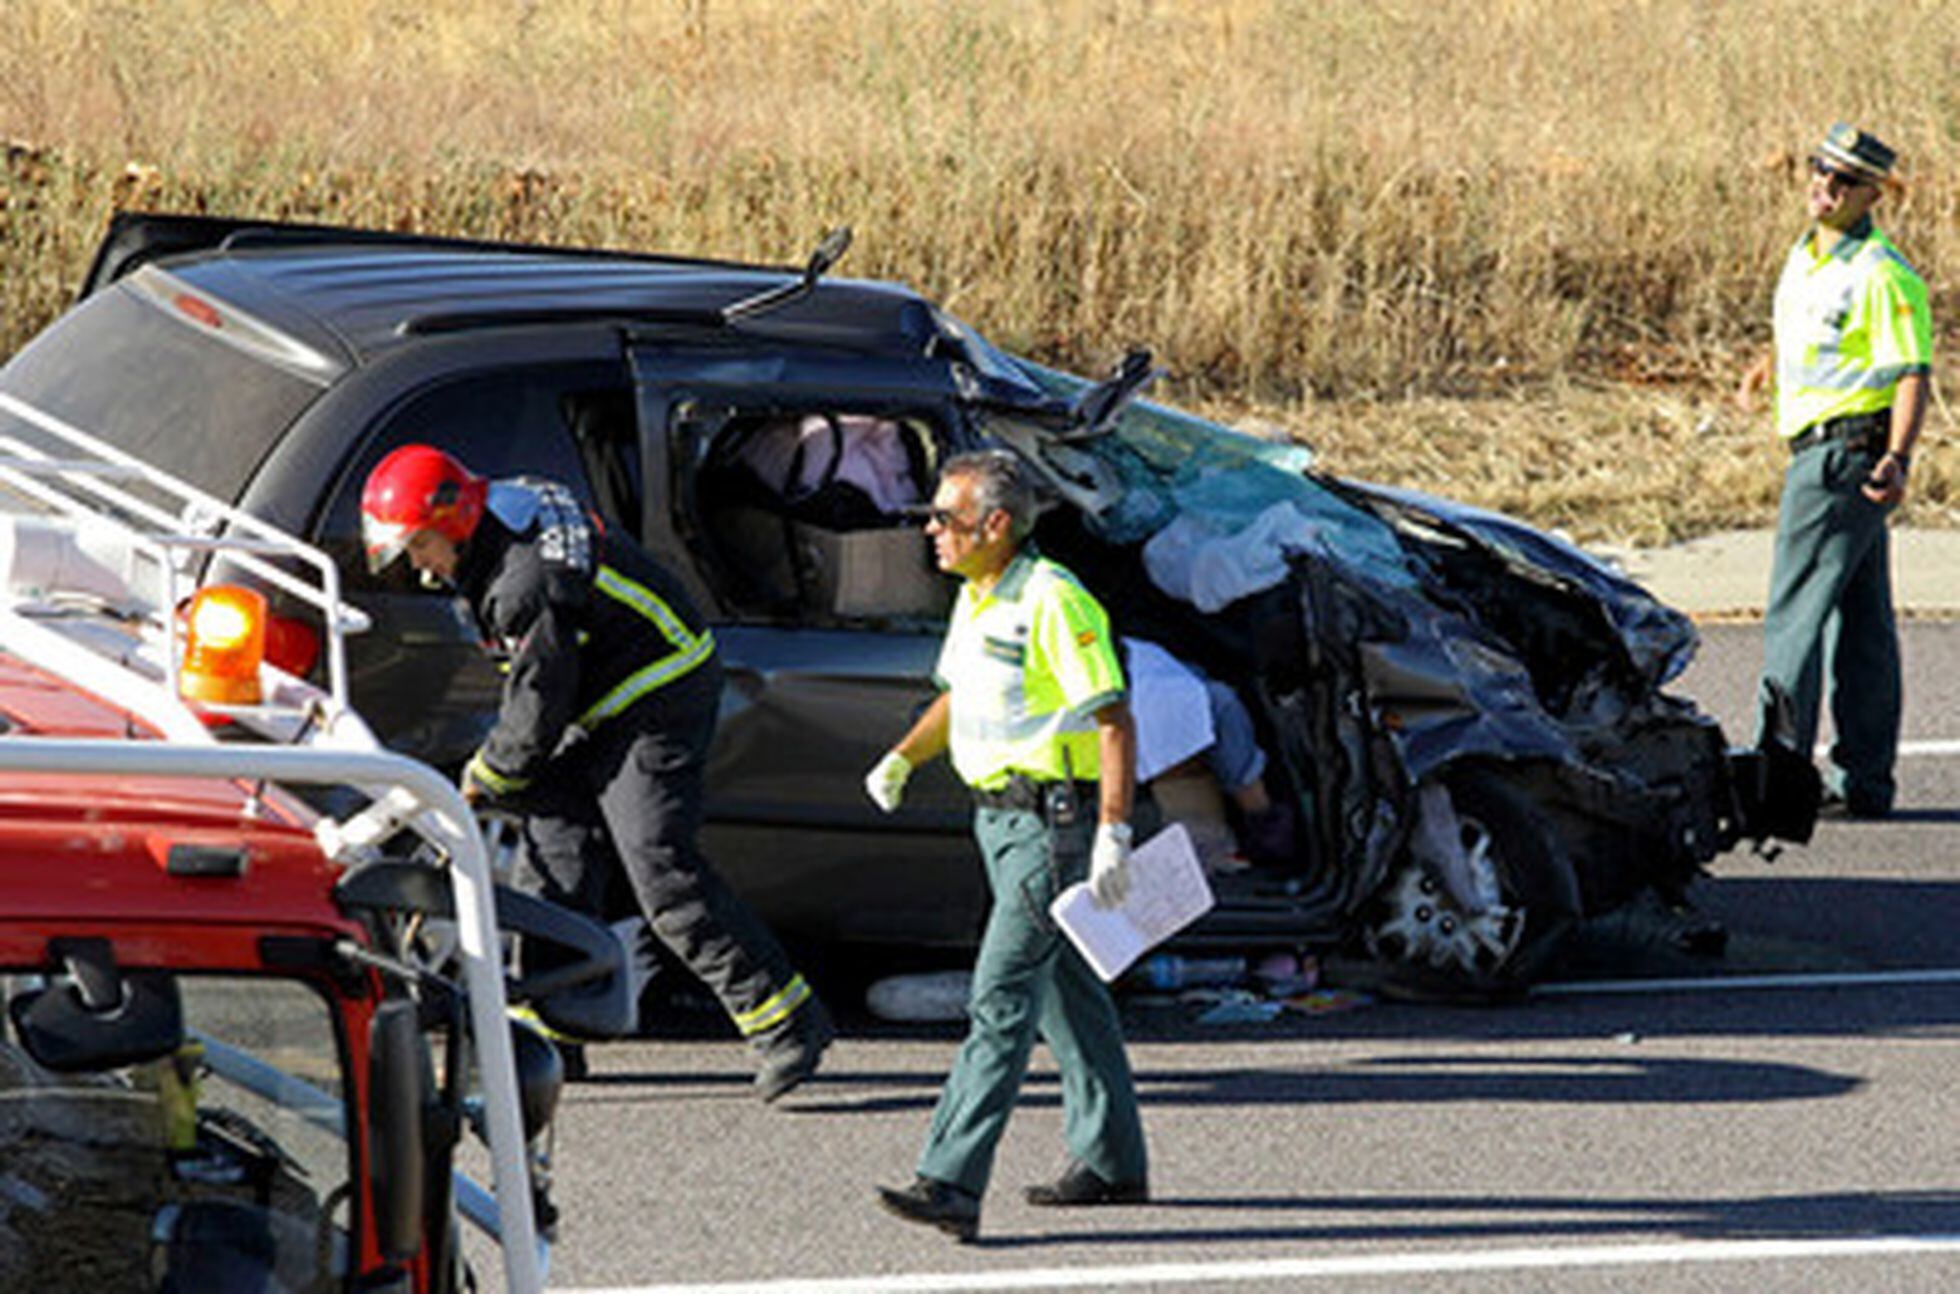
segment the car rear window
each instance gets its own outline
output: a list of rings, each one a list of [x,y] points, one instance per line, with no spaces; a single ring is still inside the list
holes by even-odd
[[[406,593],[417,586],[409,562],[398,562],[381,578],[367,574],[361,548],[359,503],[368,473],[388,453],[410,442],[429,444],[458,456],[474,473],[494,480],[523,475],[540,476],[567,486],[587,508],[598,506],[575,438],[596,413],[608,411],[627,420],[609,434],[631,443],[633,428],[628,392],[590,389],[581,384],[618,372],[584,366],[537,366],[449,378],[414,394],[379,423],[341,477],[324,511],[316,541],[339,563],[352,590],[379,588]],[[608,517],[637,534],[638,517]],[[630,477],[638,479],[637,449]]]
[[[0,389],[228,501],[237,499],[253,471],[286,427],[323,391],[322,387],[233,347],[215,342],[122,286],[92,296],[52,324],[0,370]]]

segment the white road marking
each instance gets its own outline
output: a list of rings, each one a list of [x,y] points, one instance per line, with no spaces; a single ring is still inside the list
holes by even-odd
[[[1880,1258],[1930,1254],[1960,1254],[1960,1235],[1681,1242],[1674,1244],[1554,1247],[1458,1252],[1368,1254],[1340,1257],[1171,1263],[963,1273],[917,1273],[821,1279],[792,1278],[770,1281],[609,1287],[568,1291],[563,1294],[957,1294],[968,1291],[1021,1291],[1123,1288],[1204,1283],[1261,1283],[1323,1279],[1478,1272],[1820,1260],[1832,1258]]]
[[[1946,757],[1960,755],[1960,740],[1938,739],[1900,741],[1897,752],[1900,757]],[[1829,743],[1820,743],[1817,749],[1817,756],[1820,760],[1828,758],[1830,747]]]
[[[1531,996],[1572,996],[1699,992],[1721,992],[1762,989],[1856,988],[1960,983],[1960,969],[1930,968],[1867,972],[1826,972],[1698,977],[1694,978],[1610,980],[1544,983],[1531,986]]]

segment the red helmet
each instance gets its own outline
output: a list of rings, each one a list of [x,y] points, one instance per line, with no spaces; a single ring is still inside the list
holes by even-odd
[[[459,545],[470,538],[482,517],[488,485],[452,456],[428,445],[410,444],[393,450],[371,471],[365,483],[361,504],[363,539],[370,571],[378,572],[392,564],[413,534],[430,529]]]

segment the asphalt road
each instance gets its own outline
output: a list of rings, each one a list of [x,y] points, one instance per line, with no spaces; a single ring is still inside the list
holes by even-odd
[[[1494,1008],[1375,1005],[1259,1026],[1206,1028],[1181,1008],[1131,1009],[1132,1050],[1154,1156],[1152,1205],[1059,1213],[1024,1206],[1018,1188],[1060,1168],[1058,1089],[1042,1052],[1001,1151],[979,1243],[967,1247],[887,1218],[872,1202],[872,1183],[906,1181],[957,1032],[857,1023],[815,1083],[770,1111],[748,1094],[749,1060],[734,1041],[702,1036],[595,1049],[595,1080],[569,1089],[559,1118],[556,1197],[565,1214],[551,1285],[566,1290],[940,1291],[945,1290],[1561,1290],[1933,1291],[1960,1288],[1960,1103],[1952,1076],[1960,1048],[1960,863],[1953,847],[1960,815],[1960,743],[1960,624],[1908,626],[1909,709],[1901,814],[1886,823],[1823,823],[1814,842],[1769,863],[1742,852],[1719,861],[1698,899],[1731,929],[1728,959],[1655,967],[1664,975],[1753,974],[1727,984],[1599,985]],[[1716,626],[1680,687],[1745,738],[1758,641],[1752,628]]]

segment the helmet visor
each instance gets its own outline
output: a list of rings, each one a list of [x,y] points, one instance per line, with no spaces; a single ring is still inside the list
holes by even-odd
[[[415,529],[398,523],[385,522],[365,514],[362,519],[362,536],[368,570],[372,574],[378,574],[390,567],[401,555]]]

